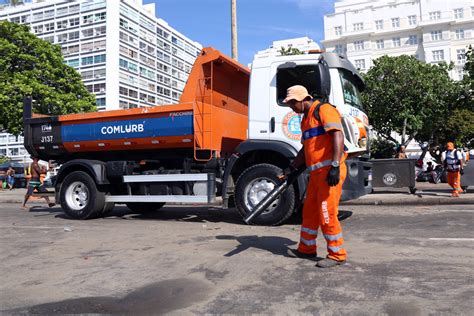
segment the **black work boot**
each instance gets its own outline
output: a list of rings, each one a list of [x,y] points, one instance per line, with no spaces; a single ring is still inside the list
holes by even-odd
[[[307,259],[316,259],[317,256],[316,253],[312,254],[309,254],[301,252],[296,249],[294,249],[288,248],[287,250],[286,257],[296,258]]]
[[[345,260],[341,261],[337,261],[332,259],[326,258],[317,262],[316,266],[320,268],[328,268],[336,266],[345,264],[346,261]]]

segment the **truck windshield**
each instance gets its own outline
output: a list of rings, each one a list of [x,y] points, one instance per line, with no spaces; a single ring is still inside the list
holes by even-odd
[[[339,69],[339,72],[343,91],[344,99],[345,103],[349,104],[357,108],[361,109],[363,108],[359,90],[355,83],[355,79],[351,72],[347,70],[343,69]]]

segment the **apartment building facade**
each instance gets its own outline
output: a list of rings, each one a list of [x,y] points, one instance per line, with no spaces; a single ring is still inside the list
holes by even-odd
[[[37,36],[52,43],[61,45],[66,64],[75,68],[81,75],[84,83],[88,90],[96,95],[98,111],[154,106],[177,103],[183,90],[193,64],[203,46],[191,40],[173,28],[165,21],[155,16],[155,4],[143,5],[142,0],[119,0],[115,1],[97,0],[54,0],[48,1],[34,0],[24,4],[13,6],[6,6],[0,9],[0,19],[28,25]],[[17,160],[24,160],[26,152],[22,146],[22,139],[17,137],[13,143],[13,136],[0,132],[0,155],[5,155]]]
[[[466,60],[465,54],[469,45],[474,43],[474,0],[458,0],[454,1],[442,0],[343,0],[335,3],[335,13],[324,16],[325,38],[322,42],[328,51],[334,51],[344,55],[358,68],[364,71],[369,69],[373,64],[373,60],[384,55],[397,56],[405,54],[415,56],[420,60],[430,63],[453,62],[455,66],[449,75],[456,80],[461,80],[464,74],[463,69]]]

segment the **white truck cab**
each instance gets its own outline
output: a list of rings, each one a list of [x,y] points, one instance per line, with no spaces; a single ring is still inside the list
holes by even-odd
[[[249,112],[248,139],[237,147],[238,158],[234,169],[241,173],[236,183],[234,195],[238,210],[245,215],[275,187],[275,174],[288,165],[302,147],[300,122],[301,116],[282,103],[288,88],[294,85],[304,85],[313,98],[327,101],[336,106],[341,114],[345,138],[345,146],[350,158],[346,160],[348,173],[343,186],[342,200],[350,200],[371,192],[371,165],[368,161],[368,118],[363,109],[359,93],[364,87],[364,82],[353,65],[345,58],[336,54],[318,51],[301,55],[280,56],[276,54],[257,54],[251,68],[249,95]],[[299,177],[296,185],[288,189],[271,208],[256,219],[264,223],[279,223],[281,219],[285,219],[298,209],[299,202],[304,200],[308,174]],[[238,167],[244,160],[248,165]]]
[[[337,107],[343,119],[346,146],[349,154],[359,153],[361,154],[367,152],[367,142],[363,140],[365,136],[361,130],[368,129],[368,117],[363,111],[359,92],[364,86],[362,79],[350,62],[346,59],[333,53],[318,53],[312,54],[281,56],[273,56],[257,57],[252,65],[249,102],[249,139],[273,140],[288,143],[298,151],[301,147],[301,134],[300,123],[302,114],[297,114],[282,102],[286,95],[287,88],[296,84],[305,86],[314,98],[326,97],[329,102]],[[321,89],[328,89],[329,95],[321,96]]]

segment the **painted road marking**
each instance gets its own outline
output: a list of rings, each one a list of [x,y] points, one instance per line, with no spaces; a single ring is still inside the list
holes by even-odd
[[[474,238],[429,238],[429,240],[442,241],[474,241]]]

